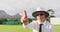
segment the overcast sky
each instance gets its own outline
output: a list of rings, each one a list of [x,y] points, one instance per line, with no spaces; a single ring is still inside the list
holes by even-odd
[[[60,17],[60,0],[0,0],[0,10],[4,10],[7,14],[12,15],[14,15],[18,13],[21,15],[23,15],[23,10],[26,9],[27,11],[28,16],[31,17],[33,17],[31,15],[33,11],[35,11],[37,7],[42,7],[46,10],[50,9],[50,8],[54,10],[55,12],[55,14],[53,14],[57,17]]]

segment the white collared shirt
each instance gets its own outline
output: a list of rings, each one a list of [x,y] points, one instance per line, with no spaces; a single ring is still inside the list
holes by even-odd
[[[40,22],[38,21],[34,21],[32,22],[27,25],[24,25],[23,23],[23,27],[27,29],[30,28],[34,29],[33,30],[33,32],[39,32],[39,26]],[[42,26],[42,32],[54,32],[54,26],[50,23],[47,21],[45,21]]]

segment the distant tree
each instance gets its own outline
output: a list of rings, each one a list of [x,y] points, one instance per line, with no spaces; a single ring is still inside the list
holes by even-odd
[[[53,9],[48,9],[49,17],[48,16],[47,21],[51,22],[50,21],[50,18],[53,17],[55,17],[54,14],[55,13]]]
[[[49,9],[48,12],[50,16],[51,17],[55,17],[54,14],[55,13],[53,9]]]

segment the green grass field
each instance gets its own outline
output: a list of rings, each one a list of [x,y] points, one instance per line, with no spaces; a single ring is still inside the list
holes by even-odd
[[[20,25],[0,25],[0,32],[32,32],[32,29],[25,29]],[[55,25],[55,32],[60,32],[60,25]]]

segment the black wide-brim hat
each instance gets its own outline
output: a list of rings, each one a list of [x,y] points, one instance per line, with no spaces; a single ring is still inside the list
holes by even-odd
[[[45,13],[47,18],[49,15],[50,14],[46,11],[36,11],[31,14],[33,15],[31,16],[36,17],[36,14],[39,13]]]

